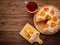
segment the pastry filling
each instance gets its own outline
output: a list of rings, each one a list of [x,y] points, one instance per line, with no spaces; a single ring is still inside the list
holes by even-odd
[[[29,31],[25,30],[24,29],[26,36],[26,38],[30,40],[28,41],[33,41],[37,36],[38,34],[39,33],[32,30],[27,30]]]

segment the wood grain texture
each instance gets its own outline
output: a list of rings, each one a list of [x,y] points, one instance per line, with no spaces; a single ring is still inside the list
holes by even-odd
[[[13,44],[17,44],[15,43],[20,44],[21,43],[22,44],[23,42],[23,45],[25,44],[29,45],[30,43],[23,38],[23,37],[19,35],[19,31],[13,31],[15,32],[11,31],[4,31],[2,32],[1,30],[0,35],[0,43],[7,43],[8,44],[12,43]],[[43,35],[41,33],[40,38],[44,41],[43,45],[60,45],[60,32],[57,33],[57,34],[49,36]],[[34,45],[34,43],[32,44]],[[37,44],[38,44],[38,43],[37,42]]]
[[[0,45],[38,45],[40,44],[36,43],[31,44],[27,41],[21,36],[20,37],[19,33],[26,23],[30,23],[33,27],[34,26],[33,21],[33,14],[29,14],[25,9],[25,5],[27,5],[23,2],[26,0],[0,0]],[[50,36],[48,36],[41,34],[41,36],[40,36],[43,41],[44,41],[43,45],[60,45],[60,32],[57,33],[57,34]],[[57,6],[59,9],[60,11],[60,7],[59,3],[60,5],[60,0],[34,0],[38,3],[37,4],[41,6],[42,5],[47,5],[45,4],[53,5]],[[32,0],[27,0],[28,2]]]

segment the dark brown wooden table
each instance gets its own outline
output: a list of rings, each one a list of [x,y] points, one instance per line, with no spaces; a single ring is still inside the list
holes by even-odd
[[[26,0],[4,0],[0,0],[0,45],[38,45],[40,44],[36,43],[31,44],[22,37],[19,35],[19,33],[23,27],[27,22],[34,26],[33,21],[33,15],[28,13],[28,11],[27,13],[25,9],[25,5],[24,1]],[[45,42],[41,45],[60,45],[60,30],[58,33],[54,35],[48,36],[41,34],[40,38],[41,36],[41,39]],[[60,10],[60,0],[35,0],[38,4],[39,5],[51,4],[57,6]],[[28,1],[30,0],[27,0]]]

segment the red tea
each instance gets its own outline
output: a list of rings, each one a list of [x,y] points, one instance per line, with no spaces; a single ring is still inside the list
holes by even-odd
[[[27,11],[33,12],[38,8],[37,4],[34,2],[29,2],[26,6],[26,8],[29,10]]]

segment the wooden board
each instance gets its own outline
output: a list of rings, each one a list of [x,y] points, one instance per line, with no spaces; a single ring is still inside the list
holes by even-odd
[[[26,39],[26,40],[32,44],[32,43],[37,42],[40,44],[43,44],[43,42],[40,38],[39,36],[40,34],[33,26],[28,23],[27,23],[19,33],[20,35],[21,36]]]
[[[19,35],[19,33],[23,27],[27,22],[34,26],[33,21],[33,14],[28,14],[30,13],[26,12],[25,7],[25,3],[24,2],[25,0],[0,0],[0,45],[30,45],[31,44]],[[44,41],[43,45],[60,45],[60,32],[57,33],[57,34],[50,36],[48,36],[41,34],[41,36],[40,36],[43,41]],[[47,4],[51,4],[57,6],[60,10],[60,6],[59,3],[60,5],[60,0],[35,0],[38,4],[39,6]],[[33,43],[32,45],[37,45],[40,45],[37,43]],[[31,0],[26,0],[28,1],[29,1]]]

